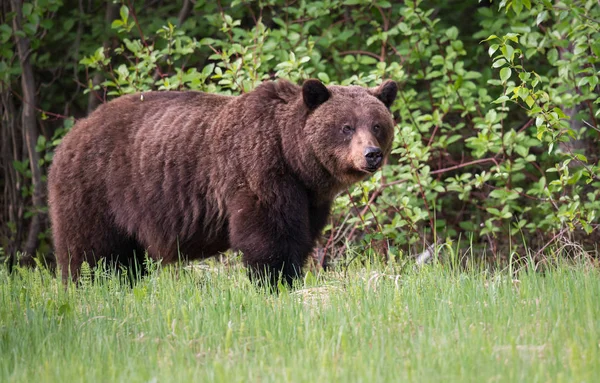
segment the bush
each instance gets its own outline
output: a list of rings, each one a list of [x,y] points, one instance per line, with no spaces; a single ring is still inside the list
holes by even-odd
[[[542,252],[552,242],[566,236],[591,245],[596,242],[600,207],[598,154],[599,126],[597,62],[600,58],[599,7],[594,2],[518,0],[500,2],[499,7],[488,5],[433,5],[423,1],[390,2],[383,0],[328,0],[312,2],[250,1],[195,2],[201,17],[165,20],[149,12],[137,14],[126,1],[112,24],[113,42],[93,49],[81,62],[87,75],[86,92],[102,98],[153,90],[189,89],[234,94],[246,92],[268,79],[285,78],[298,82],[313,76],[328,84],[375,86],[387,77],[400,83],[399,97],[392,110],[398,123],[393,152],[386,167],[371,179],[347,191],[337,199],[332,220],[325,233],[324,252],[330,252],[352,238],[390,256],[416,251],[433,242],[467,242],[492,253],[508,255],[512,250],[524,256],[526,245]],[[104,79],[95,83],[92,74]]]

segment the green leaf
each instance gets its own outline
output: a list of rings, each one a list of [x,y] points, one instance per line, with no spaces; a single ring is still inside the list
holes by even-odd
[[[529,72],[522,72],[520,73],[519,74],[519,80],[520,78],[522,82],[527,82],[529,79],[531,75]]]
[[[529,95],[525,100],[525,101],[529,108],[531,108],[535,103],[535,101],[531,95]]]
[[[462,76],[458,76],[458,77],[455,81],[453,87],[454,91],[455,90],[461,89],[460,88],[463,82],[463,78]]]
[[[510,40],[518,44],[518,34],[514,33],[507,33],[505,37],[506,37],[506,39]]]
[[[448,28],[446,31],[446,36],[451,40],[456,40],[458,36],[458,30],[455,26]]]
[[[46,140],[45,136],[41,135],[37,137],[38,138],[36,146],[36,151],[38,152],[42,152],[40,151],[44,150],[46,144]]]
[[[360,59],[359,60],[360,64],[367,65],[374,65],[379,61],[374,58],[370,56],[364,55],[359,55]],[[350,57],[352,57],[351,55]]]
[[[574,155],[576,156],[575,157],[579,160],[585,163],[589,162],[588,161],[587,157],[582,154],[578,153]]]
[[[588,82],[590,86],[590,92],[593,92],[595,87],[596,87],[599,81],[599,80],[597,76],[589,76],[588,78]]]
[[[558,59],[558,53],[557,49],[553,48],[548,51],[547,56],[548,60],[550,64],[555,65],[555,64]]]
[[[388,1],[384,0],[379,0],[377,3],[377,5],[383,8],[389,8],[393,5]]]
[[[26,3],[22,4],[22,15],[26,17],[30,15],[32,13],[34,6],[33,4],[29,2],[24,2]]]
[[[500,189],[496,189],[491,192],[490,192],[489,196],[493,198],[500,199],[504,198],[506,193],[504,190]],[[493,209],[496,210],[497,212],[497,209]]]
[[[587,51],[588,45],[586,44],[578,44],[575,48],[573,52],[575,55],[579,55]]]
[[[536,25],[538,25],[542,23],[547,19],[548,13],[545,9],[544,11],[540,12],[537,16],[536,21]]]
[[[216,42],[217,41],[211,38],[206,37],[206,38],[201,39],[198,43],[200,45],[214,45]]]
[[[129,10],[127,6],[123,5],[122,5],[120,9],[120,16],[123,22],[126,24],[128,19],[129,14]]]
[[[488,49],[488,55],[491,57],[497,51],[500,46],[501,45],[496,44],[492,44]]]
[[[12,34],[12,28],[7,24],[0,24],[0,42],[4,43],[5,42],[9,40]]]
[[[580,87],[581,87],[587,84],[588,84],[589,80],[589,78],[587,77],[582,77],[578,82],[577,84],[579,88]]]
[[[520,14],[523,8],[523,0],[513,0],[512,3],[512,8],[514,12],[518,15]]]
[[[515,145],[514,149],[516,153],[517,153],[522,157],[524,158],[527,157],[528,153],[528,148],[525,147],[520,145]]]
[[[47,30],[52,28],[54,24],[53,20],[49,19],[44,19],[40,22],[40,26],[44,29],[48,29]]]
[[[34,36],[37,30],[37,24],[27,23],[23,25],[23,29],[29,37],[30,36]]]
[[[506,67],[500,70],[500,78],[504,84],[510,77],[512,72],[510,68]]]
[[[561,108],[555,107],[551,110],[554,112],[558,115],[559,118],[568,119],[570,118],[560,109]]]
[[[500,216],[500,211],[496,208],[487,208],[486,210],[490,213],[497,216]]]
[[[214,69],[215,65],[216,64],[212,63],[205,66],[202,71],[202,76],[203,74],[206,78],[207,77],[211,75]]]
[[[493,39],[498,39],[499,37],[493,34],[491,35],[486,39],[481,41],[481,42],[485,42],[489,41]]]
[[[329,83],[330,82],[330,78],[329,77],[326,73],[322,72],[319,72],[317,76],[319,79],[325,83]]]
[[[431,57],[430,61],[432,66],[440,66],[444,64],[444,58],[440,55],[435,55]]]
[[[543,125],[539,125],[541,126],[538,126],[536,135],[537,139],[541,141],[544,135],[544,134],[547,130],[545,126]]]
[[[518,89],[518,95],[524,102],[526,99],[529,95],[529,90],[524,86],[519,86],[519,87],[515,89]]]
[[[507,44],[506,44],[501,47],[501,51],[503,55],[506,59],[507,61],[512,62],[513,60],[514,53],[514,49],[511,45]]]
[[[537,127],[541,126],[544,122],[544,116],[540,114],[536,117],[535,122],[536,127]]]
[[[492,65],[493,68],[497,68],[501,67],[507,63],[508,62],[504,59],[502,58],[500,59],[495,61]]]
[[[116,29],[120,28],[123,24],[122,20],[116,19],[112,21],[111,26],[112,29]]]

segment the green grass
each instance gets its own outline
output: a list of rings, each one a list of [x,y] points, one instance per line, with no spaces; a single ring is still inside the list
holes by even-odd
[[[346,274],[332,272],[310,280],[301,288],[276,295],[260,291],[251,284],[240,267],[201,269],[166,268],[131,287],[112,277],[66,289],[45,271],[20,270],[11,276],[0,268],[0,382],[151,382],[239,382],[255,381],[266,382],[380,382],[403,381],[430,382],[594,382],[600,377],[600,272],[590,266],[561,266],[540,274],[521,272],[516,281],[505,273],[459,272],[437,265],[397,275],[372,268],[351,270]]]

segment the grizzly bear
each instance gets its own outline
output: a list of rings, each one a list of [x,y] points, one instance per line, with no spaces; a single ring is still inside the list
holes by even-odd
[[[57,149],[48,179],[50,212],[56,258],[64,280],[77,280],[83,260],[93,266],[101,259],[127,266],[146,256],[167,263],[182,259],[201,259],[232,249],[240,251],[251,275],[259,280],[292,282],[298,276],[327,220],[332,202],[337,194],[352,184],[372,175],[381,165],[392,146],[394,123],[390,109],[399,89],[393,80],[374,88],[355,86],[325,86],[319,80],[311,79],[298,86],[284,80],[263,83],[251,92],[236,97],[188,91],[153,92],[123,96],[101,106],[87,118],[79,121],[65,137]]]

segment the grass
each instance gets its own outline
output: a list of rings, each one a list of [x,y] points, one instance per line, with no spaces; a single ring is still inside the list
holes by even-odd
[[[45,271],[19,270],[10,277],[5,269],[0,269],[0,382],[184,382],[191,381],[244,382],[248,381],[341,382],[379,382],[402,381],[431,382],[593,382],[600,374],[600,272],[591,266],[559,266],[542,273],[521,272],[516,280],[505,272],[459,271],[438,264],[396,275],[380,266],[355,267],[346,274],[333,272],[309,278],[298,289],[270,295],[252,286],[240,267],[168,268],[154,273],[132,287],[114,277],[102,275],[99,281],[65,289],[59,281]]]

